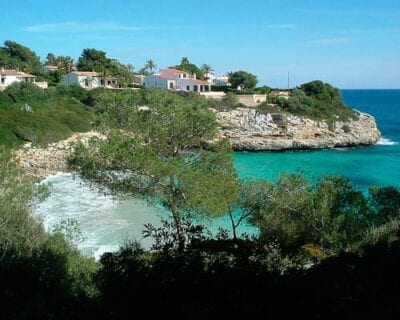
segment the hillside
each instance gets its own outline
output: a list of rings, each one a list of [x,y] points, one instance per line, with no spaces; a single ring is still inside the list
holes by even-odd
[[[0,145],[4,145],[7,147],[17,147],[26,142],[32,142],[33,145],[46,145],[53,142],[68,138],[74,132],[85,132],[90,130],[95,117],[89,106],[84,104],[88,98],[88,93],[82,88],[75,86],[66,87],[60,86],[46,90],[41,89],[30,83],[17,83],[10,86],[0,94]]]

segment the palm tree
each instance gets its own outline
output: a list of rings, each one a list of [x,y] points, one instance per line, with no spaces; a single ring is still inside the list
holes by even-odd
[[[155,62],[151,59],[147,61],[145,67],[147,69],[151,72],[149,73],[154,73],[154,69],[155,70],[157,66]]]
[[[214,71],[213,67],[211,65],[207,64],[203,64],[201,68],[202,73],[205,78],[208,78],[208,74],[209,74]]]
[[[134,71],[134,66],[131,64],[127,64],[126,66],[129,72],[131,72],[133,75]]]

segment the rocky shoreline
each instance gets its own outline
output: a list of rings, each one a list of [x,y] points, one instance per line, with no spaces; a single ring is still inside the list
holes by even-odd
[[[225,112],[214,111],[219,123],[219,138],[229,138],[234,150],[241,151],[275,151],[332,148],[374,144],[380,139],[380,133],[373,117],[365,113],[360,112],[358,121],[338,122],[330,124],[324,121],[318,122],[304,117],[279,114],[262,114],[251,108],[237,108],[237,109]],[[93,137],[103,138],[99,133],[92,131],[84,133],[78,133],[65,140],[54,143],[42,148],[33,146],[27,142],[22,148],[16,151],[20,164],[28,173],[40,178],[44,178],[55,173],[68,171],[66,159],[73,149],[73,145],[79,141],[86,143]]]
[[[230,111],[222,112],[214,110],[219,124],[219,133],[221,137],[228,138],[231,142],[233,149],[239,151],[272,151],[317,149],[371,145],[377,143],[381,136],[380,132],[377,127],[374,117],[365,113],[359,112],[359,119],[345,122],[338,121],[331,123],[324,121],[315,121],[305,117],[280,114],[263,114],[254,109],[248,108],[238,108]]]
[[[81,142],[85,144],[93,137],[101,138],[102,137],[99,133],[92,131],[84,133],[77,133],[68,138],[68,139],[49,144],[47,147],[38,147],[32,146],[32,143],[27,143],[20,149],[16,150],[16,155],[19,160],[21,167],[24,168],[27,173],[35,176],[41,179],[45,178],[50,175],[60,172],[68,172],[68,166],[66,160],[72,151],[74,143]]]

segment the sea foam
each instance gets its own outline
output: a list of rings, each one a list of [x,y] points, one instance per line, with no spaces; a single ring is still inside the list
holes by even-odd
[[[391,140],[383,137],[381,137],[379,141],[378,140],[377,145],[388,146],[398,145],[398,142],[394,141]]]

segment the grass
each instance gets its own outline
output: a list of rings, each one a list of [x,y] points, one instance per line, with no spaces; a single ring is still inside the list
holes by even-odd
[[[36,145],[45,145],[60,140],[68,138],[73,132],[85,132],[91,130],[91,124],[95,119],[94,112],[75,97],[71,96],[68,90],[64,95],[54,91],[47,91],[34,87],[30,84],[14,84],[0,94],[0,144],[11,148],[15,148],[28,141]]]

